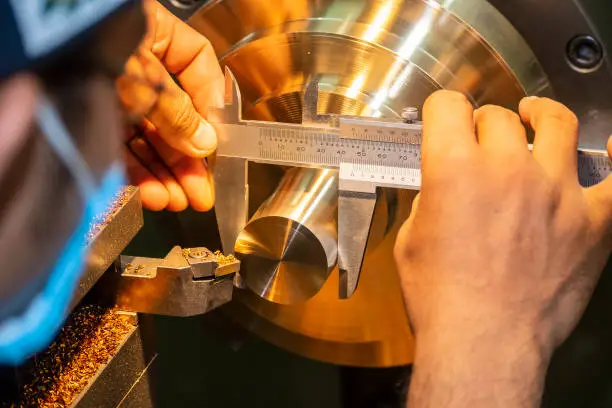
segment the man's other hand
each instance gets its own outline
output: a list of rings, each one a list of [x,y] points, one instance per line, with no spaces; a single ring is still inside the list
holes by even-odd
[[[569,336],[583,314],[612,248],[612,178],[586,190],[579,185],[577,170],[578,124],[576,116],[562,104],[545,98],[526,98],[519,104],[520,115],[500,107],[486,106],[475,111],[463,95],[448,91],[439,91],[428,99],[424,108],[424,127],[422,151],[422,190],[396,242],[395,254],[409,315],[416,332],[417,348],[410,406],[481,407],[529,407],[538,405],[545,373],[552,351]],[[533,152],[529,151],[524,123],[535,131]],[[612,154],[612,142],[607,148]]]

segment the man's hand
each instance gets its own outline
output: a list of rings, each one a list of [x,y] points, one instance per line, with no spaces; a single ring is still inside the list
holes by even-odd
[[[463,95],[441,90],[429,98],[424,108],[424,133],[422,151],[422,190],[413,207],[413,212],[397,238],[395,254],[406,302],[417,340],[415,367],[409,399],[409,407],[539,407],[546,369],[553,350],[567,338],[582,316],[612,247],[612,178],[588,190],[579,186],[577,172],[578,123],[574,114],[561,104],[545,98],[525,98],[519,106],[520,116],[501,107],[485,106],[475,111]],[[522,120],[535,131],[534,150],[530,154]],[[612,155],[612,142],[607,148]]]
[[[129,129],[126,136],[129,145],[126,149],[127,169],[132,183],[140,186],[143,205],[152,210],[182,211],[190,205],[196,210],[205,211],[210,209],[214,202],[214,190],[210,173],[204,158],[213,153],[216,147],[216,136],[213,128],[205,119],[207,108],[214,106],[223,107],[224,78],[213,49],[208,40],[174,16],[154,0],[144,0],[144,6],[148,24],[147,34],[138,51],[128,60],[124,75],[116,82],[120,97],[126,109],[132,116],[143,117],[137,130]],[[171,73],[181,85],[175,83]]]

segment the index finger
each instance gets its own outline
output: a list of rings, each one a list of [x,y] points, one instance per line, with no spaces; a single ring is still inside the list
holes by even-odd
[[[212,46],[206,38],[171,13],[155,0],[146,0],[144,4],[149,24],[149,31],[144,43],[162,63],[168,71],[176,77],[185,91],[189,94],[197,111],[202,115],[206,115],[208,108],[212,106],[223,107],[225,87],[225,79]]]
[[[442,90],[436,92],[429,97],[425,103],[423,111],[422,167],[425,172],[428,166],[436,166],[436,158],[443,157],[464,156],[475,150],[478,146],[475,133],[473,107],[464,95],[453,91]]]

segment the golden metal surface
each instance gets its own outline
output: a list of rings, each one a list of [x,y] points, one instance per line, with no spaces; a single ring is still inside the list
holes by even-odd
[[[388,117],[398,117],[405,106],[421,108],[428,95],[440,88],[462,91],[477,106],[492,103],[515,109],[525,94],[550,94],[550,86],[537,61],[521,37],[503,17],[484,0],[216,0],[209,3],[193,15],[189,23],[210,39],[223,65],[228,65],[236,76],[243,96],[243,116],[248,119],[300,122],[302,91],[311,78],[319,79],[319,112]],[[411,363],[413,356],[413,341],[406,316],[392,255],[393,244],[398,228],[409,214],[412,192],[388,192],[377,206],[359,286],[354,296],[347,300],[337,299],[338,271],[334,270],[320,292],[308,301],[297,305],[280,305],[268,302],[247,290],[234,295],[240,301],[231,303],[232,316],[259,335],[273,343],[308,357],[341,364],[364,366],[389,366]]]

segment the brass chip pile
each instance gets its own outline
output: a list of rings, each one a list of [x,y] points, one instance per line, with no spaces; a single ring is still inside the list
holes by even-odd
[[[236,259],[233,254],[225,255],[218,250],[214,252],[214,254],[217,259],[217,263],[220,265],[224,265],[232,263],[236,261]]]
[[[131,187],[127,187],[116,193],[115,198],[113,202],[109,208],[103,213],[96,216],[93,222],[90,226],[89,230],[87,234],[87,241],[91,242],[99,231],[107,224],[108,224],[121,208],[125,205],[128,200],[131,191]]]
[[[15,407],[67,407],[85,387],[103,364],[107,363],[116,351],[124,337],[134,326],[128,321],[128,317],[117,314],[115,310],[102,308],[96,305],[87,305],[80,308],[73,313],[70,320],[62,329],[55,341],[47,350],[36,357],[33,362],[32,373],[33,377],[31,382],[23,387],[20,398]]]

